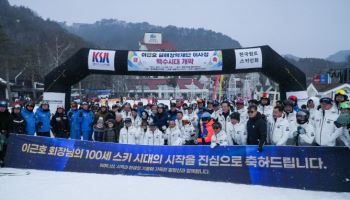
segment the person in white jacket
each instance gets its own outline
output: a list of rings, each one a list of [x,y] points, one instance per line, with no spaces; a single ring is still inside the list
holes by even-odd
[[[126,118],[124,122],[125,124],[125,126],[121,129],[119,139],[119,143],[124,144],[136,144],[136,140],[137,141],[139,136],[139,132],[136,128],[132,126],[132,122],[130,118]]]
[[[333,109],[332,100],[333,99],[326,97],[320,99],[320,101],[321,109],[316,113],[315,118],[314,127],[315,125],[315,141],[317,145],[322,146],[335,146],[336,144],[336,140],[342,133],[342,128],[337,128],[334,122],[338,119],[338,114],[336,110]]]
[[[182,141],[184,145],[192,145],[196,144],[197,140],[196,141],[197,137],[196,131],[194,127],[191,123],[188,117],[189,116],[185,116],[187,115],[183,116],[182,121],[183,127],[181,128],[182,136]]]
[[[218,114],[217,119],[213,119],[219,122],[222,126],[222,128],[225,132],[228,131],[228,127],[229,127],[231,122],[230,121],[230,113],[231,115],[230,107],[230,103],[227,101],[223,101],[221,104],[222,112]]]
[[[247,143],[247,136],[246,121],[241,121],[240,114],[241,113],[235,112],[230,115],[231,124],[229,129],[227,133],[231,138],[233,144],[242,145],[246,145]]]
[[[232,141],[230,136],[222,129],[222,125],[220,123],[216,122],[213,125],[214,134],[212,135],[211,142],[211,148],[215,148],[217,146],[225,146],[232,145]]]
[[[310,146],[313,144],[315,136],[315,131],[314,127],[310,121],[309,122],[310,114],[308,110],[301,109],[296,115],[296,123],[294,123],[291,127],[291,131],[293,134],[295,141],[296,146]]]
[[[182,119],[184,116],[182,111],[178,111],[176,115],[176,121],[175,119],[176,125],[180,130],[184,127],[183,126]]]
[[[246,107],[244,105],[244,100],[241,98],[237,98],[236,101],[236,105],[237,111],[240,115],[240,122],[246,123],[247,122],[249,118],[248,115],[248,111]]]
[[[149,125],[149,128],[146,133],[144,137],[143,138],[143,145],[164,145],[164,134],[159,130],[155,124],[151,122]]]
[[[290,133],[290,125],[287,119],[284,118],[283,113],[283,108],[280,106],[275,106],[273,110],[273,116],[268,118],[268,141],[273,145],[283,146],[286,145],[287,141],[291,134]]]
[[[131,107],[129,103],[125,103],[123,107],[123,110],[121,112],[122,115],[124,120],[127,118],[131,118]]]
[[[149,130],[148,123],[147,121],[142,121],[140,126],[141,127],[137,128],[138,132],[138,137],[136,139],[136,144],[143,144],[144,138],[146,134]]]
[[[130,117],[132,121],[132,126],[133,126],[138,129],[139,127],[140,129],[141,121],[142,121],[140,117],[138,116],[137,111],[137,110],[133,108],[131,111],[131,117]]]
[[[296,112],[294,110],[294,102],[291,100],[285,100],[283,101],[284,111],[284,118],[288,120],[290,126],[296,123]],[[294,137],[291,131],[290,134],[286,144],[289,145],[293,145],[295,144]]]
[[[319,105],[319,98],[315,97],[310,97],[307,102],[306,106],[308,111],[309,111],[310,114],[309,119],[310,123],[314,124],[315,114],[317,113],[318,109],[317,109]]]
[[[170,145],[182,145],[182,134],[180,130],[176,125],[175,120],[169,120],[169,125],[167,129],[166,130],[165,135],[165,139],[167,139],[167,144]]]
[[[270,104],[270,100],[269,95],[267,92],[263,92],[261,95],[261,98],[258,106],[258,110],[260,113],[266,117],[266,119],[272,116],[273,108]]]
[[[213,113],[211,113],[211,117],[216,120],[217,119],[219,114],[222,112],[220,107],[220,103],[219,102],[215,100],[213,103]]]

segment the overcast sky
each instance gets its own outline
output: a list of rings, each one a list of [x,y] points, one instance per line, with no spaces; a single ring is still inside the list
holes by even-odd
[[[71,23],[77,22],[92,23],[104,18],[113,18],[130,22],[147,22],[151,24],[164,26],[171,25],[182,27],[189,27],[210,29],[227,35],[237,40],[245,47],[268,44],[280,54],[292,54],[299,57],[315,57],[324,58],[340,50],[350,49],[350,0],[191,0],[120,0],[9,0],[12,5],[22,5],[30,8],[44,18],[49,18],[56,21]]]

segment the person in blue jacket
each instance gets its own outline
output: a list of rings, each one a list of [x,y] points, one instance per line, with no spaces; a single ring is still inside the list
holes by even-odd
[[[170,106],[170,110],[167,112],[169,121],[170,119],[172,120],[176,120],[177,113],[178,111],[176,107],[176,103],[171,103]]]
[[[36,110],[35,115],[36,128],[37,136],[41,136],[50,137],[50,129],[51,131],[50,119],[51,115],[48,102],[44,101],[42,103],[41,101],[40,107]]]
[[[164,133],[167,127],[168,117],[167,113],[164,112],[164,104],[161,103],[157,105],[157,112],[152,118],[153,123]]]
[[[81,127],[83,136],[83,140],[92,140],[92,133],[93,129],[92,128],[93,126],[94,116],[93,112],[89,109],[89,105],[87,102],[83,102],[81,105],[82,109],[82,120]]]
[[[26,103],[25,107],[22,108],[22,110],[21,114],[24,119],[26,124],[25,129],[26,134],[34,136],[36,131],[36,122],[35,115],[33,111],[35,104],[33,102],[29,102],[27,103]]]
[[[82,110],[80,110],[79,111],[77,102],[72,102],[71,104],[71,108],[67,113],[70,125],[70,138],[72,139],[76,139],[80,140],[81,138],[81,126],[83,114]]]

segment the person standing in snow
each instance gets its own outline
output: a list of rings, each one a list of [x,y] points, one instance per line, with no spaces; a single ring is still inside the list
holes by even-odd
[[[89,108],[89,104],[86,102],[82,102],[81,106],[82,108],[81,110],[82,114],[81,131],[82,129],[83,140],[92,140],[93,124],[94,119],[94,115],[92,111]]]
[[[50,133],[51,127],[50,123],[51,119],[51,115],[48,102],[44,101],[43,101],[38,109],[36,110],[35,115],[37,132],[37,136],[41,136],[50,137]]]
[[[26,123],[24,119],[21,114],[21,106],[18,104],[16,104],[12,109],[12,111],[10,115],[10,122],[9,129],[9,133],[21,134],[25,134],[25,131]]]
[[[232,140],[230,136],[222,129],[222,124],[217,122],[216,121],[213,125],[214,134],[213,134],[211,139],[211,143],[210,147],[213,148],[217,147],[218,146],[225,146],[232,145]]]
[[[346,146],[350,148],[350,137],[349,133],[350,125],[350,107],[348,102],[342,102],[339,104],[339,108],[340,114],[335,123],[336,127],[342,129],[342,133],[339,138],[342,143]],[[341,144],[337,145],[340,146],[344,146]]]
[[[198,135],[197,142],[200,145],[210,145],[212,136],[214,133],[213,127],[212,126],[214,122],[214,121],[211,117],[211,116],[208,112],[204,112],[201,116],[201,120],[200,134]]]
[[[7,107],[7,102],[5,101],[0,101],[0,166],[3,166],[3,161],[4,161],[7,143],[8,133],[9,135],[10,118],[10,114]]]
[[[230,136],[231,136],[232,142],[233,144],[240,145],[246,145],[247,141],[247,134],[246,125],[246,121],[241,121],[240,115],[241,114],[237,112],[233,112],[230,116],[231,124],[228,130],[227,134]]]
[[[341,134],[342,136],[342,131],[341,127],[337,127],[335,123],[339,115],[337,110],[333,109],[332,99],[328,97],[320,98],[320,102],[321,108],[317,113],[315,117],[315,123],[314,121],[315,131],[315,139],[316,145],[321,146],[335,146],[336,144],[336,140]]]
[[[164,134],[159,130],[155,124],[151,122],[149,125],[149,128],[145,134],[143,138],[143,145],[164,145]]]
[[[73,101],[71,104],[71,107],[67,114],[68,116],[69,123],[70,127],[70,138],[80,140],[81,138],[81,124],[83,115],[82,111],[78,109],[78,103]]]
[[[54,136],[54,137],[59,138],[68,138],[69,136],[69,122],[68,117],[66,114],[62,105],[58,105],[55,113],[51,120],[51,129]]]
[[[94,141],[104,142],[103,141],[103,137],[105,133],[105,124],[103,118],[104,117],[100,117],[97,121],[97,122],[93,127],[93,135]]]
[[[248,113],[249,119],[247,123],[247,144],[250,145],[258,145],[258,151],[261,152],[263,151],[263,144],[264,146],[266,142],[267,132],[267,126],[266,121],[262,116],[257,110],[257,106],[255,105],[250,105],[248,108]]]
[[[273,108],[270,104],[270,98],[268,93],[267,92],[263,92],[261,95],[260,101],[258,107],[258,111],[263,115],[265,119],[267,119],[272,116]]]
[[[165,135],[166,140],[167,138],[168,144],[169,145],[182,145],[182,134],[180,130],[176,125],[175,119],[169,119],[169,126],[166,130]]]
[[[267,141],[273,145],[279,145],[277,146],[286,145],[287,141],[291,136],[290,130],[290,126],[288,120],[284,118],[283,113],[283,108],[279,106],[275,106],[273,110],[273,116],[268,118],[268,125],[269,129],[268,134]]]
[[[36,131],[36,124],[35,115],[33,111],[35,104],[32,102],[27,102],[24,108],[22,108],[21,114],[25,121],[26,125],[25,131],[27,135],[29,135],[34,136]]]
[[[186,115],[182,117],[182,125],[183,125],[181,129],[182,135],[182,140],[184,145],[195,145],[197,142],[196,137],[197,139],[196,132],[196,131],[194,127],[191,123],[189,117]]]
[[[309,115],[310,117],[309,111],[303,109],[296,113],[296,123],[292,124],[291,127],[291,131],[293,134],[295,141],[295,145],[298,146],[311,146],[313,143],[315,136],[315,130],[312,124],[309,120]]]
[[[136,144],[137,139],[139,136],[138,130],[134,127],[132,125],[132,121],[130,118],[126,118],[124,121],[124,127],[121,129],[119,139],[119,143],[122,144]]]

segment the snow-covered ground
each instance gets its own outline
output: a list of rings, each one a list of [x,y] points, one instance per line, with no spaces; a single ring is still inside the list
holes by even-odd
[[[272,200],[298,199],[299,200],[305,199],[330,200],[350,199],[350,193],[321,192],[279,188],[238,184],[176,179],[156,177],[146,177],[115,175],[107,175],[83,173],[59,172],[21,169],[3,168],[0,171],[0,199],[5,200],[39,200],[43,199],[56,200],[68,200],[72,199],[93,200],[115,199],[126,200],[130,199],[135,200],[188,200],[194,200],[198,199],[203,200],[222,200],[227,199],[252,200],[261,200],[265,199]],[[13,175],[3,175],[7,173],[16,173]],[[27,176],[25,172],[31,172]]]

